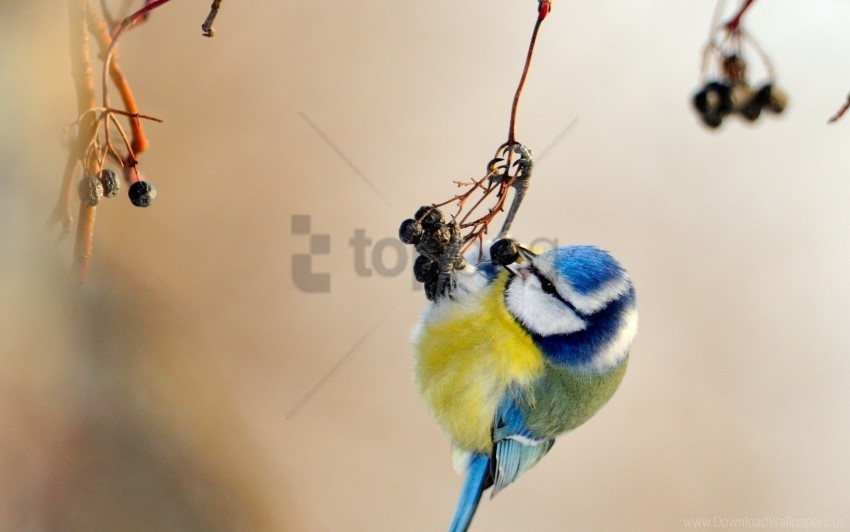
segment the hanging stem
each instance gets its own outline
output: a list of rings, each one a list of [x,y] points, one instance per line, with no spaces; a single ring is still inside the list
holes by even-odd
[[[551,10],[551,4],[550,0],[539,0],[538,17],[534,27],[528,50],[524,67],[512,104],[508,140],[507,144],[511,145],[516,142],[515,130],[519,99],[523,89],[530,67],[532,57],[540,26],[545,18]]]
[[[132,151],[137,155],[144,151],[148,146],[148,142],[141,124],[137,105],[132,91],[114,56],[109,66],[109,73],[113,83],[119,92],[129,117],[132,135]],[[89,4],[88,15],[88,21],[89,29],[98,42],[100,53],[105,55],[110,48],[113,40],[104,22]]]
[[[737,13],[730,21],[725,24],[725,26],[729,31],[733,31],[737,30],[740,24],[742,18],[744,14],[751,6],[756,0],[746,0],[741,7]]]
[[[112,41],[107,48],[103,58],[104,63],[102,77],[102,89],[103,107],[110,107],[108,99],[107,86],[107,75],[110,70],[110,66],[114,48],[121,34],[128,29],[139,19],[143,17],[151,11],[170,1],[171,0],[158,0],[144,4],[142,8],[124,18],[118,26],[112,36]]]

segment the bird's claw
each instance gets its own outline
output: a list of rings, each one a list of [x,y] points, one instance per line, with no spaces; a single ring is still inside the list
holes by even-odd
[[[494,157],[487,165],[487,171],[488,175],[495,176],[503,175],[507,170],[507,166],[499,163],[505,163],[505,159],[500,157]]]

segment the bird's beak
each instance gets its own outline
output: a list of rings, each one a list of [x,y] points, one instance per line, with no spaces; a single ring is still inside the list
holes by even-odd
[[[530,274],[529,268],[523,266],[518,264],[512,264],[505,267],[510,273],[513,278],[517,276],[524,280],[528,278]]]
[[[523,246],[518,246],[518,250],[525,260],[529,261],[529,262],[534,259],[537,255],[537,254],[533,252],[529,249]]]

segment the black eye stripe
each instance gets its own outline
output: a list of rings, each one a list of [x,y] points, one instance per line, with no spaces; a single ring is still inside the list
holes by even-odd
[[[548,279],[542,276],[538,276],[539,281],[540,280],[543,291],[548,294],[553,295],[557,294],[557,290],[552,282]]]
[[[573,304],[562,297],[557,291],[553,282],[540,272],[538,268],[532,264],[529,267],[530,272],[538,279],[544,292],[557,299],[575,313],[577,316],[584,317],[585,315],[578,310]]]

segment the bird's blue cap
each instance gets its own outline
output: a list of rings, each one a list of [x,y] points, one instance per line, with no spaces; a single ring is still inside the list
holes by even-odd
[[[620,264],[608,253],[595,247],[586,245],[577,245],[575,246],[561,247],[550,251],[554,256],[552,265],[557,273],[569,280],[575,291],[582,295],[589,295],[606,284],[621,277],[624,271]]]

